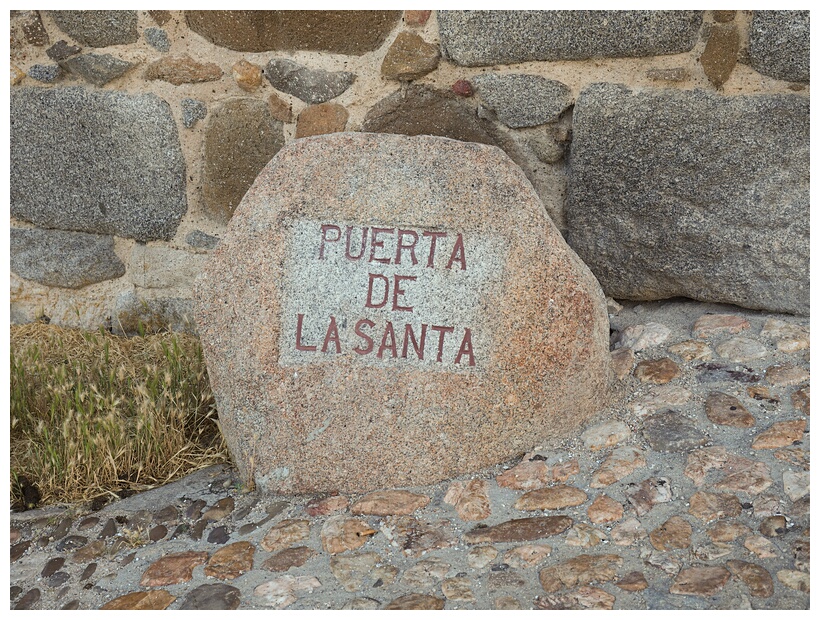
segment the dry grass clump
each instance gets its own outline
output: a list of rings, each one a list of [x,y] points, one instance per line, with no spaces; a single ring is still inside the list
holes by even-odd
[[[42,504],[83,501],[124,488],[141,489],[165,483],[207,465],[227,461],[227,450],[218,426],[215,405],[198,339],[191,335],[166,333],[127,338],[103,332],[91,332],[38,323],[11,327],[11,351],[10,436],[12,502],[20,501],[20,478],[26,478],[40,490]]]

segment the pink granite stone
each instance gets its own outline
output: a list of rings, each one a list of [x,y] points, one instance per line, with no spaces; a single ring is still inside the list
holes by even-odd
[[[341,133],[291,142],[264,168],[239,205],[222,240],[196,284],[197,320],[223,432],[241,475],[265,492],[304,493],[336,491],[358,493],[381,488],[428,485],[507,460],[547,438],[570,435],[602,406],[610,375],[606,302],[597,281],[561,237],[520,168],[495,147],[437,137]]]

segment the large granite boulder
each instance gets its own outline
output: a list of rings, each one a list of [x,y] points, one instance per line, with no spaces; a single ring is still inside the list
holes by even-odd
[[[749,54],[751,66],[759,72],[778,79],[799,82],[808,82],[810,77],[810,11],[755,11],[749,30]]]
[[[86,233],[44,229],[28,229],[10,228],[10,263],[11,271],[26,279],[50,286],[77,289],[94,283],[118,278],[125,273],[125,266],[114,251],[114,237]]]
[[[94,47],[103,47],[126,44],[136,42],[138,38],[137,19],[137,11],[115,10],[106,11],[100,10],[75,11],[48,11],[51,17],[60,29],[82,45]]]
[[[552,11],[441,11],[437,12],[443,56],[462,66],[474,66],[516,63],[537,60],[577,60],[600,57],[640,57],[687,52],[695,46],[702,19],[703,11],[671,11],[657,10],[635,11],[588,11],[574,10]]]
[[[234,11],[205,10],[201,11],[186,11],[186,21],[192,30],[216,45],[243,52],[260,52],[276,50],[312,50],[336,53],[360,55],[379,48],[401,17],[401,11],[354,11],[350,10],[328,11],[291,10],[265,11],[252,10]]]
[[[602,405],[609,379],[608,324],[603,294],[589,271],[567,246],[521,171],[498,148],[435,137],[342,133],[298,140],[281,149],[248,190],[195,287],[197,320],[225,438],[243,477],[269,492],[363,491],[390,486],[421,485],[463,474],[512,457],[546,439],[572,433]]]
[[[472,79],[472,83],[477,89],[479,96],[488,108],[495,111],[500,121],[511,128],[530,127],[555,121],[573,102],[570,88],[561,82],[544,78],[536,75],[487,73],[478,75]]]
[[[722,96],[701,91],[652,90],[635,92],[618,85],[595,84],[583,91],[575,104],[566,214],[569,243],[596,275],[606,293],[616,298],[647,300],[684,296],[704,301],[730,303],[749,308],[801,314],[809,313],[809,99],[798,95]]]
[[[11,93],[10,152],[11,173],[10,177],[11,215],[43,227],[128,237],[143,241],[172,238],[187,208],[185,166],[176,126],[169,105],[154,94],[131,95],[126,93],[71,87],[58,89],[26,88],[13,89]]]
[[[205,130],[204,161],[204,177],[202,195],[206,214],[218,221],[227,222],[238,204],[258,173],[284,144],[283,123],[271,117],[265,102],[247,97],[228,98],[218,104],[211,113]]]

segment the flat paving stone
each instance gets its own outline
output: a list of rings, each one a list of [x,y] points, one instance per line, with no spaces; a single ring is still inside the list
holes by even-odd
[[[303,575],[299,576],[286,575],[258,585],[253,591],[254,595],[260,598],[264,603],[277,609],[283,609],[289,606],[303,596],[311,593],[322,586],[321,582],[314,576]]]
[[[673,494],[670,481],[666,478],[653,478],[655,477],[644,480],[639,484],[632,484],[628,485],[624,492],[630,505],[635,509],[637,515],[641,516],[649,512],[656,504],[669,502],[672,501]]]
[[[556,592],[564,588],[585,584],[613,581],[619,568],[623,563],[623,558],[619,555],[612,554],[594,555],[587,555],[583,554],[555,566],[543,569],[539,572],[539,579],[544,590],[548,592]]]
[[[348,497],[338,495],[325,498],[311,500],[305,507],[305,512],[312,517],[329,514],[336,512],[347,510],[349,503]]]
[[[665,384],[680,376],[681,372],[679,367],[674,361],[667,357],[653,360],[646,360],[638,363],[633,372],[634,376],[644,383],[660,384]]]
[[[383,609],[388,610],[437,610],[444,609],[445,603],[444,599],[430,595],[416,593],[412,593],[395,599],[386,605]]]
[[[736,334],[750,327],[749,321],[740,316],[728,314],[705,314],[698,319],[693,326],[692,331],[692,337],[700,339],[722,334]]]
[[[675,594],[707,596],[712,596],[725,586],[731,575],[731,573],[725,568],[717,566],[715,567],[695,567],[683,569],[676,578],[670,589],[670,593]]]
[[[322,547],[327,552],[333,554],[356,549],[366,544],[368,537],[376,533],[367,522],[360,519],[348,518],[340,515],[327,520],[322,528],[321,533]]]
[[[709,437],[694,424],[677,412],[670,411],[651,416],[644,420],[644,426],[643,433],[653,450],[660,452],[686,452],[698,447],[705,445],[710,441]]]
[[[669,519],[656,529],[649,533],[649,538],[651,543],[654,548],[660,551],[667,551],[679,549],[686,549],[691,546],[692,538],[692,527],[686,520],[679,516],[675,515]]]
[[[715,350],[719,356],[734,362],[744,362],[756,360],[766,357],[767,353],[766,347],[759,342],[753,339],[745,337],[736,337],[718,345]]]
[[[600,495],[592,502],[587,511],[588,516],[591,522],[596,523],[607,523],[620,520],[623,517],[624,511],[623,505],[610,497],[606,495]]]
[[[262,564],[262,568],[277,572],[284,572],[293,567],[302,566],[305,562],[317,553],[308,547],[302,546],[282,550],[270,557]]]
[[[720,392],[713,392],[708,395],[705,406],[708,419],[718,425],[733,426],[744,428],[749,428],[754,426],[756,422],[755,419],[737,398]]]
[[[509,550],[504,556],[504,563],[505,563],[515,568],[524,569],[540,564],[549,556],[552,551],[552,547],[548,545],[537,544],[531,545],[522,545]]]
[[[448,489],[443,501],[454,506],[459,518],[465,521],[479,521],[490,516],[491,512],[490,500],[488,494],[488,485],[486,481],[481,479],[474,479],[466,482],[462,481],[453,482]]]
[[[204,569],[205,575],[222,581],[233,580],[252,569],[254,553],[257,549],[249,541],[239,541],[221,548],[210,557]]]
[[[330,559],[330,570],[339,583],[349,592],[355,592],[362,588],[365,581],[376,566],[381,561],[381,557],[376,553],[372,552],[360,553],[339,555],[335,556]]]
[[[552,479],[551,469],[544,461],[537,460],[533,461],[523,461],[515,466],[496,477],[496,481],[499,486],[515,489],[529,491],[547,486]]]
[[[739,499],[734,494],[718,494],[701,491],[699,491],[690,497],[688,513],[703,521],[708,522],[723,518],[738,516],[742,509]]]
[[[205,563],[208,559],[208,552],[201,552],[188,551],[164,556],[155,562],[144,572],[140,581],[140,585],[151,587],[164,586],[186,582],[192,579],[194,568]]]
[[[632,571],[616,582],[616,585],[623,590],[630,591],[642,591],[649,587],[649,585],[643,573],[639,571]]]
[[[185,610],[229,610],[238,609],[240,602],[240,590],[233,586],[221,583],[214,584],[204,584],[197,587],[187,594],[182,604],[178,609]]]
[[[26,593],[15,605],[12,609],[19,610],[25,610],[30,609],[41,599],[41,591],[37,588],[33,588]]]
[[[668,351],[680,357],[686,361],[699,360],[707,361],[713,359],[714,353],[708,343],[700,340],[687,340],[671,346],[668,349]]]
[[[565,485],[557,485],[555,486],[528,492],[518,499],[514,505],[515,509],[524,511],[547,510],[555,510],[583,504],[587,499],[587,494],[579,488]]]
[[[792,445],[794,442],[802,440],[804,431],[806,427],[806,420],[790,420],[775,423],[767,430],[757,436],[752,443],[752,449],[758,450],[780,448]]]
[[[518,542],[536,540],[553,536],[567,530],[572,524],[572,519],[565,516],[552,516],[548,517],[532,517],[512,520],[493,526],[474,529],[464,535],[465,542],[472,544],[488,542]]]
[[[354,503],[351,507],[351,514],[357,515],[362,514],[382,516],[409,514],[429,504],[430,498],[407,491],[399,490],[391,490],[389,491],[378,491],[371,493]]]
[[[46,578],[51,576],[63,566],[65,562],[65,558],[61,557],[57,557],[52,559],[48,561],[41,572],[41,577]]]
[[[498,551],[493,545],[482,545],[470,549],[467,554],[467,563],[470,567],[478,570],[483,569],[492,563],[494,559],[498,556]]]
[[[302,541],[308,538],[310,531],[310,521],[302,519],[286,519],[276,525],[270,529],[261,542],[261,547],[266,551],[278,551],[289,547],[292,543]]]
[[[631,431],[625,423],[616,420],[594,426],[586,430],[580,435],[586,448],[592,451],[596,451],[612,447],[624,441],[630,437]]]
[[[146,592],[135,592],[121,596],[109,601],[100,608],[102,610],[160,610],[165,609],[177,598],[164,590],[153,590]]]
[[[631,474],[635,471],[646,466],[646,462],[643,453],[640,449],[630,446],[624,446],[615,449],[605,460],[593,475],[590,485],[593,488],[604,488]]]

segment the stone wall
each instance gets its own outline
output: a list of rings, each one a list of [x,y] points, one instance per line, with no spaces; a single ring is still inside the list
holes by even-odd
[[[22,323],[46,316],[56,323],[133,332],[139,323],[191,330],[191,286],[254,177],[284,144],[304,136],[342,131],[429,134],[499,146],[524,170],[559,229],[612,297],[643,300],[680,296],[797,314],[809,313],[809,11],[475,11],[211,11],[11,11],[11,320]]]

